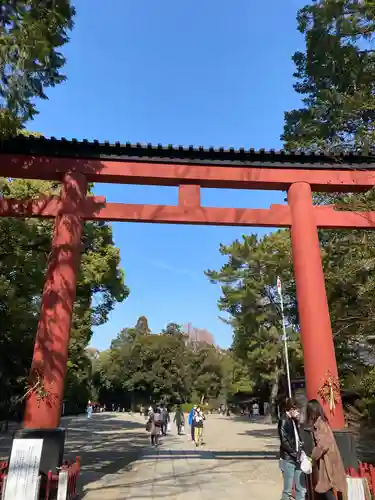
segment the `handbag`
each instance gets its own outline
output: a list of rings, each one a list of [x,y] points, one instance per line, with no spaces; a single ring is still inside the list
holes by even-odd
[[[303,473],[307,474],[305,475],[310,475],[312,472],[312,460],[308,457],[304,451],[301,452],[300,461],[300,467]]]
[[[183,424],[181,427],[181,433],[184,434],[185,433],[185,429]]]

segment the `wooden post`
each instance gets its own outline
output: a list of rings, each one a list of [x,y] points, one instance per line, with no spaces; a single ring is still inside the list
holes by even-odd
[[[35,343],[30,378],[30,389],[26,402],[24,421],[24,427],[31,429],[54,429],[59,426],[64,392],[64,384],[67,366],[68,352],[73,306],[75,300],[77,275],[80,261],[81,243],[83,224],[78,211],[86,196],[87,188],[87,180],[82,174],[70,173],[65,175],[62,187],[60,212],[55,221],[55,226],[45,285],[42,297],[41,311]]]
[[[319,390],[325,381],[329,372],[334,377],[338,377],[338,373],[336,360],[323,272],[318,234],[314,213],[311,188],[309,184],[304,182],[298,182],[290,186],[288,193],[288,200],[291,210],[292,223],[291,234],[294,270],[296,285],[299,317],[303,350],[307,398],[320,400],[332,427],[336,429],[342,429],[345,425],[341,397],[339,393],[335,409],[331,412],[328,404],[319,398]]]

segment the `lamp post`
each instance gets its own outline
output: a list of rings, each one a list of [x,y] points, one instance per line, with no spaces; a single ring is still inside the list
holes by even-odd
[[[277,290],[279,295],[280,301],[281,312],[282,322],[283,336],[284,348],[285,360],[287,380],[288,386],[288,390],[289,398],[293,397],[292,396],[291,383],[290,377],[289,362],[288,349],[285,322],[284,314],[283,299],[281,281],[280,277],[277,277]]]

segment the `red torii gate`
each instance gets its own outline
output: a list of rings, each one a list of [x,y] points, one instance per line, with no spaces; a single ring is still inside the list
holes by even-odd
[[[375,163],[372,158],[354,155],[328,156],[321,154],[292,154],[277,152],[170,147],[94,143],[40,138],[17,138],[3,142],[0,146],[0,175],[6,177],[62,181],[61,197],[46,197],[36,200],[0,199],[0,217],[38,217],[55,218],[55,226],[32,363],[31,376],[49,395],[40,401],[36,390],[30,393],[26,402],[24,427],[31,429],[54,429],[59,426],[64,388],[73,303],[75,299],[77,274],[80,258],[83,220],[97,220],[186,224],[274,227],[290,228],[304,360],[307,398],[320,398],[319,390],[327,380],[327,375],[338,376],[318,238],[318,228],[374,229],[375,213],[335,211],[334,207],[315,207],[312,202],[312,191],[329,192],[361,192],[371,189],[375,183]],[[178,206],[111,203],[100,197],[86,196],[88,182],[170,186],[179,186]],[[199,190],[203,188],[282,190],[288,191],[288,205],[273,205],[268,209],[246,209],[201,207]],[[338,394],[335,412],[327,411],[332,426],[337,429],[345,427],[341,399]]]

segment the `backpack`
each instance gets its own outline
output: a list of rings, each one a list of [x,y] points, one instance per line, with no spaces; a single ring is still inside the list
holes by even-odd
[[[198,417],[197,415],[194,419],[194,421],[195,427],[200,428],[204,427],[203,426],[203,422],[204,418],[202,414],[201,416]]]

